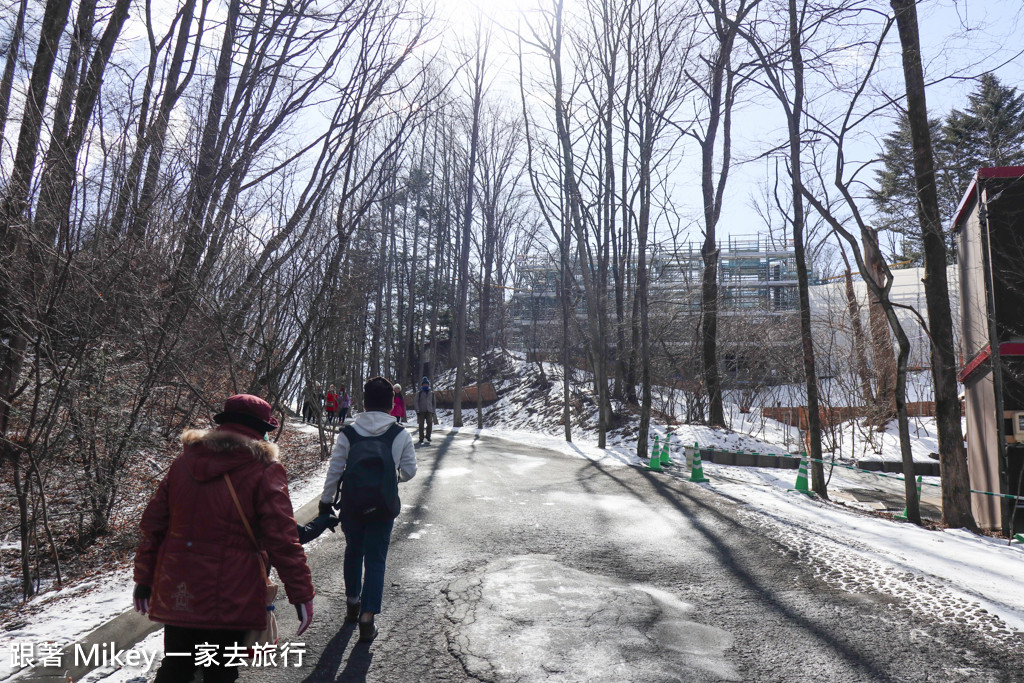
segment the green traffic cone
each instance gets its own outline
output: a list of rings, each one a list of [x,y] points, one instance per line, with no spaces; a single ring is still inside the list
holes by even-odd
[[[663,443],[660,458],[660,463],[663,468],[674,464],[670,457],[670,445],[671,433],[670,431],[666,433],[666,437]]]
[[[801,459],[798,472],[798,475],[795,486],[791,491],[796,491],[807,495],[811,495],[808,485],[807,472],[807,457],[805,451],[801,455]]]
[[[917,488],[916,495],[919,506],[920,502],[922,487],[922,476],[917,476]],[[908,518],[907,508],[905,507],[903,511],[895,517],[896,519],[905,520]]]
[[[710,481],[704,477],[701,460],[700,451],[696,443],[693,458],[693,464],[689,481],[695,483],[704,483]]]
[[[659,439],[658,435],[655,435],[655,440],[652,449],[649,464],[645,469],[656,472],[662,472],[660,460],[660,454]]]

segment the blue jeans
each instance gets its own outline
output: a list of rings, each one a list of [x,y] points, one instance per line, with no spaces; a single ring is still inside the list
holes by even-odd
[[[342,513],[341,524],[346,540],[343,570],[346,598],[360,597],[362,612],[380,613],[381,609],[387,551],[388,551],[394,520],[363,522],[359,522]]]

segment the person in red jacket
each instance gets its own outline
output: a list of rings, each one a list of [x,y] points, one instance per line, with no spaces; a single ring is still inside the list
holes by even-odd
[[[324,408],[326,413],[326,420],[327,424],[333,424],[334,419],[338,408],[338,396],[335,389],[335,385],[331,384],[325,396]]]
[[[406,418],[406,407],[401,385],[397,383],[393,384],[394,390],[393,406],[390,415],[394,416],[398,422],[405,422]]]
[[[267,623],[266,582],[258,552],[276,569],[289,599],[299,614],[298,636],[312,623],[314,589],[291,506],[285,470],[279,460],[277,446],[265,440],[266,433],[279,427],[267,402],[253,395],[232,395],[213,419],[220,426],[209,431],[189,430],[182,435],[183,453],[174,460],[139,522],[142,538],[135,557],[135,610],[164,625],[164,647],[166,653],[189,653],[185,656],[165,656],[155,679],[156,683],[176,683],[193,680],[196,646],[203,643],[217,645],[216,665],[204,669],[206,683],[237,680],[238,668],[224,666],[227,649],[244,643],[247,630],[262,630]],[[228,477],[261,548],[257,551],[228,489]]]

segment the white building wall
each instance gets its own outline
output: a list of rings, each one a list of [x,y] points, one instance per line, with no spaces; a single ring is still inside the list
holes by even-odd
[[[853,328],[850,322],[846,298],[846,280],[840,277],[824,284],[810,287],[810,301],[816,344],[822,352],[837,354],[850,353],[853,347]],[[898,305],[909,307],[913,310],[897,310],[897,314],[911,343],[911,353],[908,363],[911,368],[930,368],[930,355],[928,338],[920,319],[927,323],[928,315],[923,281],[924,267],[892,270],[894,280],[890,293],[891,300]],[[953,320],[955,348],[959,349],[959,326],[961,314],[959,300],[959,273],[956,265],[950,265],[947,270]],[[868,333],[868,308],[867,287],[859,277],[854,282],[854,291],[860,306],[861,322],[866,334]]]

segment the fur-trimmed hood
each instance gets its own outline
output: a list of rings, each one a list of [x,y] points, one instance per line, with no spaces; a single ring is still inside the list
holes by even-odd
[[[251,463],[254,459],[266,466],[279,461],[279,450],[276,444],[247,436],[236,431],[222,427],[217,429],[207,430],[188,430],[183,433],[181,439],[184,449],[183,458],[185,458],[190,472],[195,479],[203,481],[215,478],[238,467]]]

